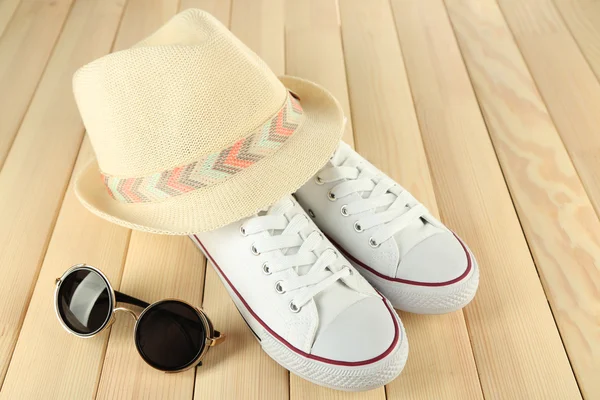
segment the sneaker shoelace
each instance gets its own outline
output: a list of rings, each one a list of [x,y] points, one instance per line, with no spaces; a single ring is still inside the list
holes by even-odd
[[[341,213],[346,216],[362,214],[353,227],[359,232],[365,231],[374,227],[380,227],[372,232],[369,243],[372,247],[376,247],[407,227],[416,224],[426,223],[428,212],[426,208],[421,204],[406,190],[382,173],[372,167],[346,145],[341,144],[330,161],[333,166],[326,167],[319,172],[316,177],[316,183],[321,184],[341,181],[329,190],[328,197],[332,202],[355,193],[361,194],[361,198],[341,206]]]
[[[315,250],[319,249],[324,243],[323,235],[310,224],[307,216],[303,213],[294,210],[295,205],[291,198],[287,197],[270,207],[267,211],[249,219],[240,228],[242,235],[257,235],[252,247],[253,254],[258,255],[269,252],[280,251],[275,258],[263,264],[263,272],[268,275],[277,273],[291,269],[295,271],[292,278],[281,280],[276,283],[275,290],[280,293],[295,292],[295,296],[289,304],[290,311],[297,312],[315,296],[332,285],[338,280],[351,274],[350,268],[346,266],[336,266],[335,262],[339,255],[333,248],[328,247],[318,255]],[[258,235],[267,231],[268,235]]]

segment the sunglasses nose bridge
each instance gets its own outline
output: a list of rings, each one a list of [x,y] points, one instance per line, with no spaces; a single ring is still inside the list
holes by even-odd
[[[134,321],[136,321],[137,323],[138,318],[137,314],[134,311],[127,308],[122,307],[118,307],[114,309],[114,311],[115,315],[118,311],[125,312],[133,317]]]

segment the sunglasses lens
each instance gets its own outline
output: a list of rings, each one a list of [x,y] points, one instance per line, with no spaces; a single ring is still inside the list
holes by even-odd
[[[57,306],[58,312],[62,320],[67,327],[76,333],[84,335],[89,335],[97,332],[103,328],[108,322],[110,318],[112,310],[112,301],[109,287],[107,282],[101,275],[94,271],[86,268],[82,268],[75,271],[70,274],[61,282],[57,298]]]
[[[143,313],[137,324],[137,329],[135,333],[136,345],[142,357],[153,367],[165,371],[175,371],[183,369],[193,364],[200,356],[204,348],[206,336],[206,330],[198,313],[193,307],[178,301],[168,300],[152,306]]]

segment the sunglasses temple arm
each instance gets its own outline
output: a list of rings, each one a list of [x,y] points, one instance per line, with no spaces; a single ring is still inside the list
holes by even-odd
[[[142,308],[147,308],[150,304],[138,299],[117,291],[115,291],[116,301],[118,302],[122,302],[130,304],[135,305]]]

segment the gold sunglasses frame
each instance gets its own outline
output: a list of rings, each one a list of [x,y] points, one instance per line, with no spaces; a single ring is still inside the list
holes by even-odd
[[[225,340],[226,335],[215,330],[206,313],[201,309],[179,299],[165,299],[152,303],[145,307],[138,306],[143,309],[139,315],[132,309],[125,307],[117,307],[118,302],[116,293],[107,277],[98,268],[85,264],[75,264],[62,274],[63,275],[55,280],[54,305],[55,313],[61,325],[68,333],[81,338],[90,338],[97,335],[111,326],[116,320],[116,312],[125,312],[133,317],[136,322],[133,331],[133,338],[136,349],[144,362],[153,368],[168,373],[176,373],[185,371],[196,367],[200,364],[210,348],[221,343]],[[135,335],[137,331],[139,322],[143,316],[148,310],[157,305],[168,301],[175,301],[183,303],[190,307],[196,312],[203,324],[205,331],[205,343],[201,352],[189,365],[177,370],[164,370],[156,367],[148,363],[139,350],[136,343]],[[112,310],[107,319],[100,328],[93,332],[88,334],[81,334],[73,330],[67,326],[62,317],[59,310],[59,293],[61,284],[70,274],[77,270],[87,270],[97,273],[104,280],[109,290]],[[129,298],[142,302],[129,296],[125,295]]]

